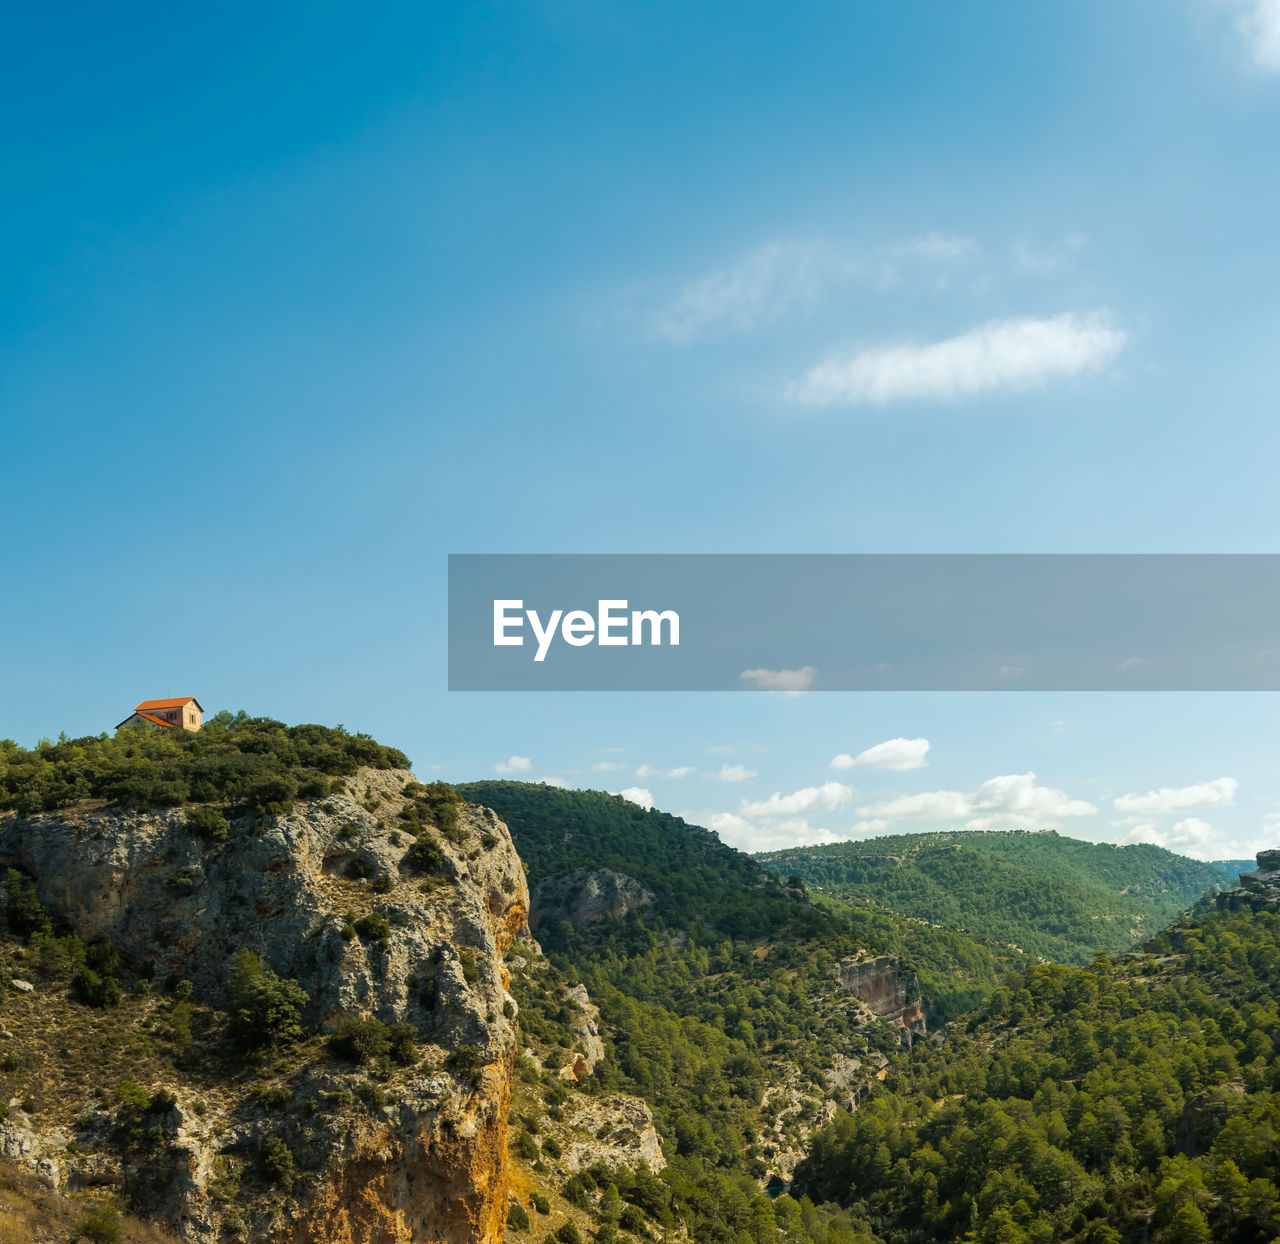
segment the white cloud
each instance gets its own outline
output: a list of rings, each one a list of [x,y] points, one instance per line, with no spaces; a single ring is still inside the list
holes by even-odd
[[[1092,815],[1098,811],[1092,804],[1071,798],[1062,791],[1039,785],[1034,772],[990,778],[974,793],[944,790],[902,796],[857,808],[859,818],[886,821],[964,821],[963,828],[969,829],[1053,827],[1059,818]]]
[[[855,756],[845,753],[835,756],[829,766],[841,770],[856,767],[864,767],[896,771],[906,771],[927,767],[926,756],[931,746],[929,740],[922,738],[908,739],[899,737],[875,745],[864,750]]]
[[[506,762],[499,762],[494,765],[495,771],[501,774],[510,774],[528,772],[531,768],[532,763],[530,758],[512,754]]]
[[[655,767],[646,763],[637,768],[634,775],[637,779],[659,778],[680,779],[696,771],[694,766],[682,766],[666,770]]]
[[[697,823],[703,823],[719,835],[722,841],[741,850],[754,851],[782,849],[793,846],[840,841],[848,835],[840,835],[827,828],[811,826],[806,817],[783,817],[760,825],[738,815],[720,812],[701,817],[694,814],[687,815],[685,819]]]
[[[1267,72],[1280,72],[1280,0],[1220,0],[1234,14],[1236,26],[1256,67]]]
[[[747,818],[772,818],[792,816],[803,816],[813,812],[834,810],[849,802],[855,794],[852,788],[840,782],[830,781],[819,787],[807,787],[786,796],[777,791],[764,800],[758,801],[743,800],[739,810],[740,814]]]
[[[1235,845],[1229,841],[1224,833],[1199,817],[1191,817],[1175,822],[1171,828],[1162,828],[1150,823],[1134,825],[1124,840],[1131,843],[1150,843],[1161,846],[1180,854],[1203,860],[1230,858],[1235,852]]]
[[[861,819],[853,823],[849,832],[851,838],[867,837],[882,833],[890,828],[891,822],[884,819]]]
[[[824,253],[816,246],[793,243],[773,243],[757,248],[729,267],[686,284],[674,300],[654,313],[651,324],[654,335],[676,343],[687,343],[705,331],[713,328],[744,329],[794,308],[808,304],[817,297],[822,281],[820,268]]]
[[[858,808],[859,817],[893,821],[902,820],[954,820],[972,815],[976,809],[972,795],[957,791],[942,790],[903,796]]]
[[[790,386],[785,395],[794,402],[817,407],[879,405],[898,400],[953,400],[995,390],[1022,390],[1043,386],[1046,382],[1100,369],[1118,355],[1128,343],[1127,333],[1113,326],[1107,313],[1096,312],[1085,315],[1065,314],[1046,319],[1030,317],[989,322],[959,336],[925,345],[905,344],[871,347],[846,355],[835,355],[811,369],[801,381]]]
[[[622,762],[612,761],[599,761],[592,764],[591,771],[597,773],[602,773],[615,771],[626,767]]]
[[[724,782],[739,782],[748,780],[757,776],[757,771],[740,764],[723,764],[719,771],[708,776]]]
[[[615,793],[623,798],[647,810],[651,810],[654,805],[654,799],[652,794],[648,789],[632,786]]]
[[[1127,794],[1114,799],[1114,806],[1117,811],[1145,816],[1175,814],[1200,807],[1229,805],[1234,803],[1238,787],[1237,779],[1224,777],[1215,780],[1179,788],[1166,787],[1150,791],[1144,795]]]
[[[739,674],[739,679],[756,684],[756,689],[795,695],[810,690],[818,670],[811,666],[805,666],[798,669],[748,669]]]
[[[570,785],[564,778],[550,776],[538,779],[540,783],[551,787],[560,788],[566,788]]]

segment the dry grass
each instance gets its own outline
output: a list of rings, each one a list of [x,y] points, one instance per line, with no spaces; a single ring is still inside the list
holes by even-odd
[[[90,1213],[112,1204],[108,1199],[90,1194],[65,1195],[52,1191],[37,1178],[7,1161],[0,1160],[0,1244],[67,1244],[84,1238],[76,1227]],[[120,1218],[122,1244],[177,1244],[175,1237],[126,1214]]]

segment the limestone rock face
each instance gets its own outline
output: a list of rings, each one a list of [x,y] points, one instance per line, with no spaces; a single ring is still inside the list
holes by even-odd
[[[565,1139],[562,1160],[565,1170],[571,1173],[602,1161],[609,1165],[626,1165],[635,1169],[643,1160],[655,1174],[660,1172],[666,1164],[650,1110],[646,1104],[635,1097],[613,1093],[594,1097],[574,1097],[571,1118],[572,1127],[590,1132],[594,1140],[584,1140],[576,1133]]]
[[[1240,886],[1219,893],[1215,900],[1218,909],[1230,911],[1245,910],[1260,911],[1265,910],[1280,911],[1280,847],[1257,852],[1258,871],[1240,873]]]
[[[338,1244],[371,1241],[495,1244],[503,1238],[507,1200],[507,1111],[517,1031],[503,956],[527,923],[529,897],[521,865],[504,823],[490,810],[464,806],[456,833],[436,836],[444,861],[429,880],[400,867],[413,840],[394,826],[409,772],[361,770],[340,794],[302,804],[287,815],[234,822],[227,842],[209,843],[188,831],[183,810],[100,811],[65,820],[53,815],[0,818],[0,866],[18,866],[29,874],[45,907],[86,941],[110,940],[134,971],[151,963],[158,981],[171,974],[193,981],[197,998],[224,1002],[234,956],[247,948],[282,976],[295,979],[311,998],[311,1021],[326,1030],[357,1016],[410,1022],[421,1035],[422,1064],[390,1105],[326,1108],[299,1151],[308,1175],[295,1193],[296,1201],[267,1222],[250,1222],[252,1239]],[[152,1168],[171,1171],[155,1191],[157,1216],[188,1240],[213,1243],[221,1235],[220,1211],[207,1193],[218,1155],[255,1145],[272,1124],[240,1109],[221,1117],[184,1113],[182,1085],[175,1086],[179,1100],[167,1155],[151,1155]],[[77,1157],[13,1134],[2,1147],[27,1150],[34,1164],[61,1163],[62,1171],[45,1171],[54,1182],[80,1180]],[[478,1069],[450,1073],[444,1058],[462,1045],[474,1047]],[[361,936],[351,923],[365,914],[385,920],[386,936]],[[329,1086],[318,1063],[300,1091],[320,1100]],[[122,1170],[126,1188],[140,1173]]]
[[[621,918],[630,911],[651,904],[654,896],[633,877],[607,869],[580,869],[572,872],[544,878],[535,888],[531,903],[530,926],[535,932],[547,920],[564,919],[577,926],[594,923],[607,917]]]
[[[870,960],[844,960],[833,967],[833,975],[840,985],[863,1000],[872,1013],[903,1029],[908,1043],[915,1037],[927,1035],[926,1021],[919,983],[914,973],[903,969],[897,959],[890,956],[881,956]]]

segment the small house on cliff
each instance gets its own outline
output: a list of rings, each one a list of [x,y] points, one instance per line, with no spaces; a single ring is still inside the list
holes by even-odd
[[[118,725],[117,729],[128,727],[172,729],[179,728],[197,732],[202,726],[203,708],[193,696],[172,699],[147,700],[138,704],[132,714]]]

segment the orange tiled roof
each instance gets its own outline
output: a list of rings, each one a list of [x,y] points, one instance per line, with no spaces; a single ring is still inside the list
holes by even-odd
[[[180,708],[191,702],[195,702],[198,708],[202,709],[195,697],[182,697],[171,699],[163,699],[143,701],[136,706],[135,712],[144,714],[149,710]]]
[[[168,728],[176,728],[174,723],[162,720],[145,712],[137,712],[136,715],[140,716],[153,723]]]

